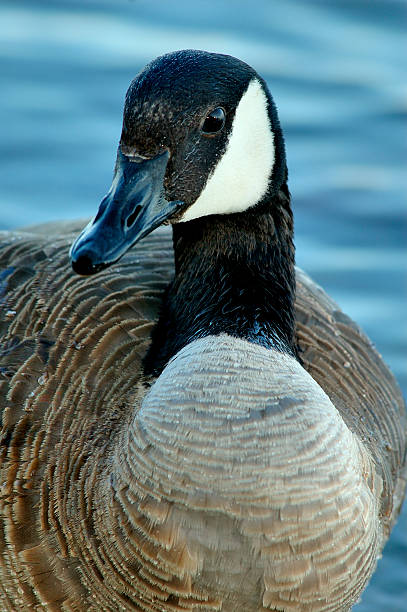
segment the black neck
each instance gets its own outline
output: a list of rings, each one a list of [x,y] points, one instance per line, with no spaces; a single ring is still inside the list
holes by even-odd
[[[175,259],[175,277],[164,296],[162,312],[153,333],[151,346],[145,360],[145,371],[147,375],[160,373],[170,358],[194,339],[223,332],[271,348],[296,356],[294,337],[294,315],[293,311],[295,288],[293,225],[288,188],[284,185],[272,200],[254,208],[238,214],[206,217],[173,226],[173,235]]]

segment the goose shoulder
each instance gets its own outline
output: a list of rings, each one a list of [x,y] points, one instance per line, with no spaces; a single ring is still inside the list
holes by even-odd
[[[173,258],[170,235],[165,231],[146,239],[146,243],[131,253],[116,270],[112,270],[92,279],[81,279],[72,274],[68,262],[69,244],[78,228],[78,223],[45,224],[24,232],[1,232],[0,263],[1,268],[0,283],[1,307],[0,319],[2,371],[1,383],[3,390],[0,401],[5,431],[15,426],[26,412],[25,403],[49,386],[58,384],[67,389],[84,375],[90,388],[97,387],[102,405],[105,394],[112,393],[111,382],[115,381],[119,387],[127,377],[126,388],[141,377],[141,360],[150,341],[151,330],[158,316],[162,295],[173,270]],[[127,350],[129,354],[126,365],[114,370]],[[64,372],[63,380],[57,378]],[[51,399],[49,408],[52,412]]]

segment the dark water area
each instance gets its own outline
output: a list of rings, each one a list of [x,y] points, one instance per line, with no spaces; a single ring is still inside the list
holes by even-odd
[[[91,216],[110,184],[121,125],[122,102],[129,83],[143,65],[161,53],[182,48],[198,48],[232,54],[251,64],[267,80],[276,102],[285,134],[296,227],[297,261],[366,331],[393,370],[407,396],[407,129],[406,43],[407,2],[391,0],[216,0],[177,1],[117,0],[15,1],[0,3],[0,230],[51,220]],[[376,573],[355,610],[359,612],[407,612],[407,508],[407,504],[386,548]]]

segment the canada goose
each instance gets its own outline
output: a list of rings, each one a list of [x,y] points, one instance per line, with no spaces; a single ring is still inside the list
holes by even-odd
[[[82,277],[73,274],[66,257],[76,226],[54,224],[24,232],[2,233],[0,284],[1,315],[0,406],[2,413],[0,571],[0,610],[111,611],[123,610],[322,611],[349,610],[364,589],[399,511],[405,488],[406,415],[403,399],[393,377],[365,335],[311,279],[294,267],[293,229],[283,138],[274,103],[265,83],[251,67],[232,57],[186,50],[157,58],[134,79],[126,96],[123,128],[112,187],[96,214],[71,247],[72,266]],[[169,228],[146,235],[168,221],[173,227],[173,251]],[[120,259],[142,237],[142,242]]]

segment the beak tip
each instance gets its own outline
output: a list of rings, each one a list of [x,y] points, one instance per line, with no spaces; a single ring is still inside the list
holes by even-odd
[[[95,274],[107,266],[102,263],[95,264],[91,253],[85,251],[77,255],[73,254],[71,256],[71,264],[73,269],[76,274],[83,276],[89,276]]]

